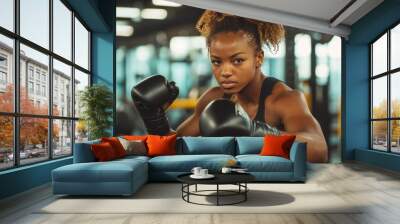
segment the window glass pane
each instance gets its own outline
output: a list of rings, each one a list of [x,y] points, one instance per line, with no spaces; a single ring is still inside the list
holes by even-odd
[[[2,35],[0,35],[0,112],[14,112],[14,87],[13,58],[14,60],[13,53],[13,40]]]
[[[13,144],[13,118],[9,116],[0,116],[0,166],[0,170],[3,169],[7,168],[12,167],[14,163]]]
[[[20,164],[25,164],[37,162],[43,160],[49,159],[48,148],[48,119],[39,118],[21,117],[20,120]]]
[[[372,133],[373,145],[373,149],[385,151],[387,151],[387,121],[373,121],[372,124],[372,129],[373,135]]]
[[[0,3],[0,26],[7,29],[11,31],[14,31],[13,25],[14,11],[13,0],[1,0]]]
[[[53,0],[53,18],[54,16],[53,25],[53,51],[58,54],[70,60],[71,60],[71,51],[72,45],[71,41],[72,35],[72,23],[71,25],[72,12],[59,0]]]
[[[34,0],[36,1],[28,0],[20,0],[20,32],[22,36],[31,41],[47,49],[49,45],[49,0]]]
[[[373,98],[372,100],[373,102],[373,118],[387,118],[387,77],[386,76],[376,79],[374,79],[372,84],[373,84],[372,94]]]
[[[83,142],[88,140],[88,131],[86,122],[83,120],[77,120],[79,121],[75,121],[75,143],[79,142]]]
[[[391,69],[394,69],[400,67],[400,24],[391,30]]]
[[[75,19],[75,63],[79,65],[84,68],[89,70],[89,33],[86,29],[76,17]]]
[[[400,92],[398,88],[399,88],[400,84],[400,72],[398,72],[394,74],[391,74],[391,116],[400,118]]]
[[[387,71],[387,34],[385,34],[374,43],[372,47],[373,48],[372,57],[373,76]]]
[[[395,120],[391,121],[391,152],[393,152],[400,153],[400,120]]]
[[[48,91],[48,56],[22,44],[21,43],[20,64],[20,107],[21,113],[30,114],[34,114],[47,115],[48,113],[49,96]]]
[[[75,69],[75,117],[80,117],[81,111],[81,107],[79,106],[80,102],[80,94],[89,84],[89,75],[80,71],[81,70]]]
[[[53,98],[53,115],[67,117],[72,117],[72,77],[71,72],[72,74],[71,66],[65,64],[55,59],[53,61],[53,92],[52,90]]]
[[[70,120],[53,120],[53,131],[52,135],[53,139],[53,157],[58,157],[72,154],[72,121]]]

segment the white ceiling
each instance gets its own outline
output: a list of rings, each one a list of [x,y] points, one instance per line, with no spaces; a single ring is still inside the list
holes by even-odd
[[[185,5],[227,13],[260,20],[278,23],[288,26],[346,37],[351,33],[350,26],[374,8],[380,4],[384,0],[171,0]],[[343,8],[347,9],[339,13]]]
[[[225,0],[229,2],[243,3],[254,6],[269,9],[273,9],[294,14],[316,18],[321,19],[328,20],[334,16],[338,12],[348,3],[352,0],[289,0],[252,0],[248,1],[238,0]]]

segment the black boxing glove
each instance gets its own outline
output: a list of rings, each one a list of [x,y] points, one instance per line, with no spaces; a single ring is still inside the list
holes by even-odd
[[[217,99],[210,102],[204,109],[200,116],[199,124],[200,132],[202,136],[250,136],[251,125],[249,121],[240,116],[236,112],[235,103],[229,100],[225,99]]]
[[[278,129],[274,127],[267,124],[267,123],[255,120],[251,120],[251,119],[245,110],[242,108],[240,104],[236,104],[235,107],[236,113],[237,115],[242,117],[246,122],[250,123],[250,135],[252,136],[256,136],[275,135],[279,135],[282,133]]]
[[[226,99],[218,99],[209,103],[203,111],[200,117],[200,122],[199,124],[201,135],[206,136],[255,136],[276,135],[280,135],[280,131],[274,127],[271,126],[263,122],[251,120],[246,111],[238,104]]]
[[[165,113],[165,111],[172,103],[177,97],[179,93],[178,87],[176,87],[174,82],[169,82],[164,76],[160,75],[153,75],[143,80],[133,87],[131,91],[131,95],[134,103],[138,110],[143,120],[147,130],[149,134],[160,135],[166,135],[172,131]]]

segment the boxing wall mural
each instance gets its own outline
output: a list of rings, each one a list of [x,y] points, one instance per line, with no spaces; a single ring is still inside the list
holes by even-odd
[[[148,42],[143,42],[143,38],[138,37],[140,44],[130,46],[118,43],[117,60],[117,134],[148,134],[167,135],[175,132],[178,136],[256,136],[293,134],[298,141],[307,142],[308,158],[309,162],[326,162],[331,157],[330,161],[337,161],[340,142],[340,126],[338,127],[340,112],[339,96],[330,97],[329,86],[340,76],[330,63],[336,59],[330,55],[326,56],[328,63],[324,62],[324,57],[319,57],[318,46],[326,45],[328,49],[334,37],[320,34],[319,41],[314,32],[306,32],[276,24],[205,10],[182,6],[199,16],[178,27],[172,20],[170,27],[165,27],[164,31],[154,31],[155,39],[148,38]],[[296,47],[309,52],[311,69],[307,72],[299,61],[306,64],[308,60],[298,60],[304,52],[296,53]],[[304,40],[296,41],[297,34],[311,36],[310,47]],[[194,29],[180,37],[179,30],[187,30],[189,26]],[[149,56],[147,61],[141,61],[146,52],[143,47],[147,47]],[[195,37],[204,43],[197,46],[193,41]],[[340,93],[340,83],[336,82],[334,89]],[[331,70],[320,75],[322,68]],[[181,51],[181,58],[176,56],[176,51]],[[320,114],[324,110],[319,107],[325,107],[326,114]],[[319,103],[328,100],[337,102]],[[173,41],[182,40],[181,45]],[[118,62],[118,54],[123,55]],[[294,59],[295,63],[285,62]],[[187,55],[182,56],[184,49]],[[279,53],[280,57],[272,56]],[[308,72],[309,77],[303,77]],[[192,42],[186,43],[189,38]],[[332,113],[331,108],[337,113]]]

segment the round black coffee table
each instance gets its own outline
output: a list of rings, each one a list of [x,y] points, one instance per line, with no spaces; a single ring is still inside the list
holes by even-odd
[[[197,203],[190,200],[190,196],[193,196],[216,197],[216,204],[217,206],[238,204],[247,200],[247,193],[249,190],[246,184],[255,180],[255,178],[253,175],[246,173],[230,173],[226,174],[218,173],[213,174],[215,177],[211,179],[194,179],[190,177],[191,173],[186,174],[178,175],[177,180],[183,184],[181,189],[182,193],[182,199],[187,202],[190,203],[202,205],[216,205],[214,204],[207,204]],[[229,203],[221,203],[220,201],[221,197],[228,197],[230,196],[241,196],[240,200]],[[196,185],[216,185],[216,190],[198,190]],[[220,189],[220,185],[234,185],[238,186],[238,190],[228,190]],[[195,191],[190,191],[190,186],[195,185]],[[215,192],[215,194],[206,194],[204,193]]]

